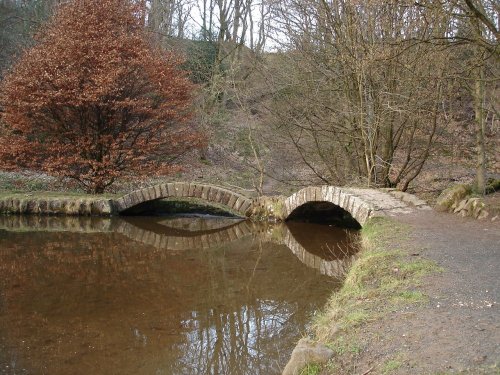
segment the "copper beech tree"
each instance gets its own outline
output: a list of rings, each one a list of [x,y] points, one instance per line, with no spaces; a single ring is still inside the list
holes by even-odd
[[[0,138],[0,167],[4,169],[36,169],[55,175],[76,180],[88,193],[102,193],[118,178],[168,172],[173,168],[172,159],[199,142],[199,136],[189,125],[189,109],[192,86],[179,67],[179,59],[155,46],[148,38],[141,24],[140,13],[133,3],[127,0],[75,0],[60,7],[55,16],[37,37],[35,46],[25,52],[4,80],[0,98],[3,109]]]

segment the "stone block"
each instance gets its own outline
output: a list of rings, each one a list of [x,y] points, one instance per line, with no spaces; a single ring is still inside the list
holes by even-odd
[[[249,210],[252,205],[252,201],[246,199],[241,206],[239,211],[246,216],[248,216],[250,210]]]
[[[167,184],[160,184],[162,185],[158,185],[160,186],[161,198],[167,198],[168,196],[168,189]]]
[[[194,183],[190,183],[189,185],[188,192],[187,196],[192,197],[194,197],[195,192],[196,188],[196,184]]]
[[[168,197],[175,197],[175,183],[168,183],[167,185]]]
[[[217,189],[217,191],[215,195],[214,202],[216,203],[220,203],[222,199],[223,190],[221,189]]]
[[[136,191],[136,193],[139,198],[137,201],[139,203],[140,203],[144,202],[148,200],[148,197],[145,190],[143,189]]]
[[[208,185],[203,185],[202,190],[201,199],[209,200],[208,199],[208,198],[210,191],[210,186]]]
[[[183,187],[184,187],[182,183],[175,183],[174,190],[175,191],[174,196],[177,197],[183,197]]]
[[[203,189],[203,185],[198,184],[194,184],[195,188],[194,187],[194,192],[192,196],[196,198],[200,198],[202,197]]]
[[[227,204],[228,207],[233,208],[235,203],[236,203],[237,198],[238,198],[235,194],[231,194],[229,200]]]
[[[162,196],[161,185],[156,185],[155,187],[154,185],[154,190],[155,198],[157,199],[162,198]]]
[[[155,186],[153,186],[146,189],[145,190],[147,195],[148,201],[157,199],[156,198],[156,193],[154,187]]]
[[[25,214],[28,213],[28,200],[24,199],[20,199],[19,204],[19,213]]]
[[[215,187],[211,187],[208,196],[208,200],[211,202],[217,203],[216,196],[217,198],[217,194],[219,191],[219,189]]]
[[[145,196],[141,190],[138,191],[136,191],[129,194],[130,204],[129,208],[139,204],[147,200]]]
[[[232,208],[237,211],[239,212],[241,207],[243,204],[245,200],[242,196],[239,196],[236,201]]]
[[[314,190],[314,197],[315,201],[324,201],[322,191],[322,187],[315,187]]]
[[[232,193],[228,191],[224,191],[223,195],[222,195],[220,203],[227,206],[230,200]]]
[[[182,197],[189,197],[189,192],[190,184],[188,183],[183,183],[182,185],[181,194],[182,192]]]

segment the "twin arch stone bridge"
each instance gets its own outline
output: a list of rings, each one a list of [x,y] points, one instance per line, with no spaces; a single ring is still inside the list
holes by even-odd
[[[308,205],[327,205],[341,209],[347,212],[362,226],[371,218],[377,216],[393,216],[410,213],[417,209],[429,209],[425,202],[412,195],[391,189],[369,189],[331,186],[309,187],[304,188],[288,197],[268,197],[250,198],[222,187],[213,185],[194,183],[177,182],[157,185],[132,192],[116,199],[93,198],[52,198],[42,199],[38,198],[12,197],[0,200],[0,213],[35,214],[59,214],[88,216],[89,215],[116,215],[125,214],[129,210],[151,201],[162,199],[180,199],[193,198],[198,202],[216,206],[239,216],[263,219],[286,220]]]
[[[135,191],[113,201],[112,205],[114,213],[120,214],[145,202],[167,198],[193,198],[223,207],[229,211],[243,217],[273,218],[279,220],[285,220],[290,217],[295,210],[308,204],[323,203],[332,204],[346,211],[361,225],[373,216],[392,216],[411,212],[415,209],[429,209],[426,203],[412,195],[391,189],[369,189],[336,187],[332,186],[307,187],[295,193],[289,197],[270,197],[250,198],[219,186],[203,184],[178,182],[159,185]]]

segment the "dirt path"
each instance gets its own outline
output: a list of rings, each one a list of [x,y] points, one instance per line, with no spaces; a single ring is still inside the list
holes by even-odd
[[[422,289],[430,298],[430,302],[422,307],[413,307],[391,312],[381,320],[367,325],[366,330],[366,354],[362,355],[358,373],[373,369],[369,373],[414,374],[441,374],[456,373],[479,374],[500,374],[500,223],[461,218],[450,214],[442,214],[431,211],[421,211],[417,213],[402,216],[398,219],[412,228],[409,251],[435,261],[444,269],[443,273],[425,278]]]

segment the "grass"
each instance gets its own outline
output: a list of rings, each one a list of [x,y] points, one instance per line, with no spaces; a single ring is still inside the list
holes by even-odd
[[[428,297],[421,292],[419,291],[411,291],[408,290],[401,292],[392,298],[392,302],[395,304],[408,304],[423,303],[428,302]]]
[[[428,301],[428,297],[418,289],[421,283],[422,277],[431,273],[439,272],[440,268],[433,262],[416,256],[411,256],[399,246],[408,239],[410,232],[408,227],[385,218],[377,218],[371,220],[361,231],[362,250],[349,272],[342,288],[332,296],[323,312],[317,315],[314,324],[314,328],[317,339],[333,349],[336,354],[335,361],[342,363],[353,363],[353,357],[357,356],[363,351],[358,342],[357,333],[363,331],[363,325],[381,318],[390,312],[405,306],[423,304]],[[395,370],[401,366],[401,359],[394,359],[383,364],[381,372],[385,374]]]
[[[311,363],[313,364],[308,364],[301,370],[300,375],[316,375],[320,374],[321,370],[321,366],[317,364]]]
[[[396,359],[392,359],[387,361],[382,365],[381,371],[383,375],[388,374],[389,374],[393,372],[401,367],[403,363],[400,360]]]
[[[338,355],[342,355],[347,353],[351,353],[355,355],[359,354],[362,350],[362,348],[359,343],[355,342],[351,340],[346,340],[346,338],[342,336],[340,336],[334,343],[328,346],[331,350],[332,350]]]

